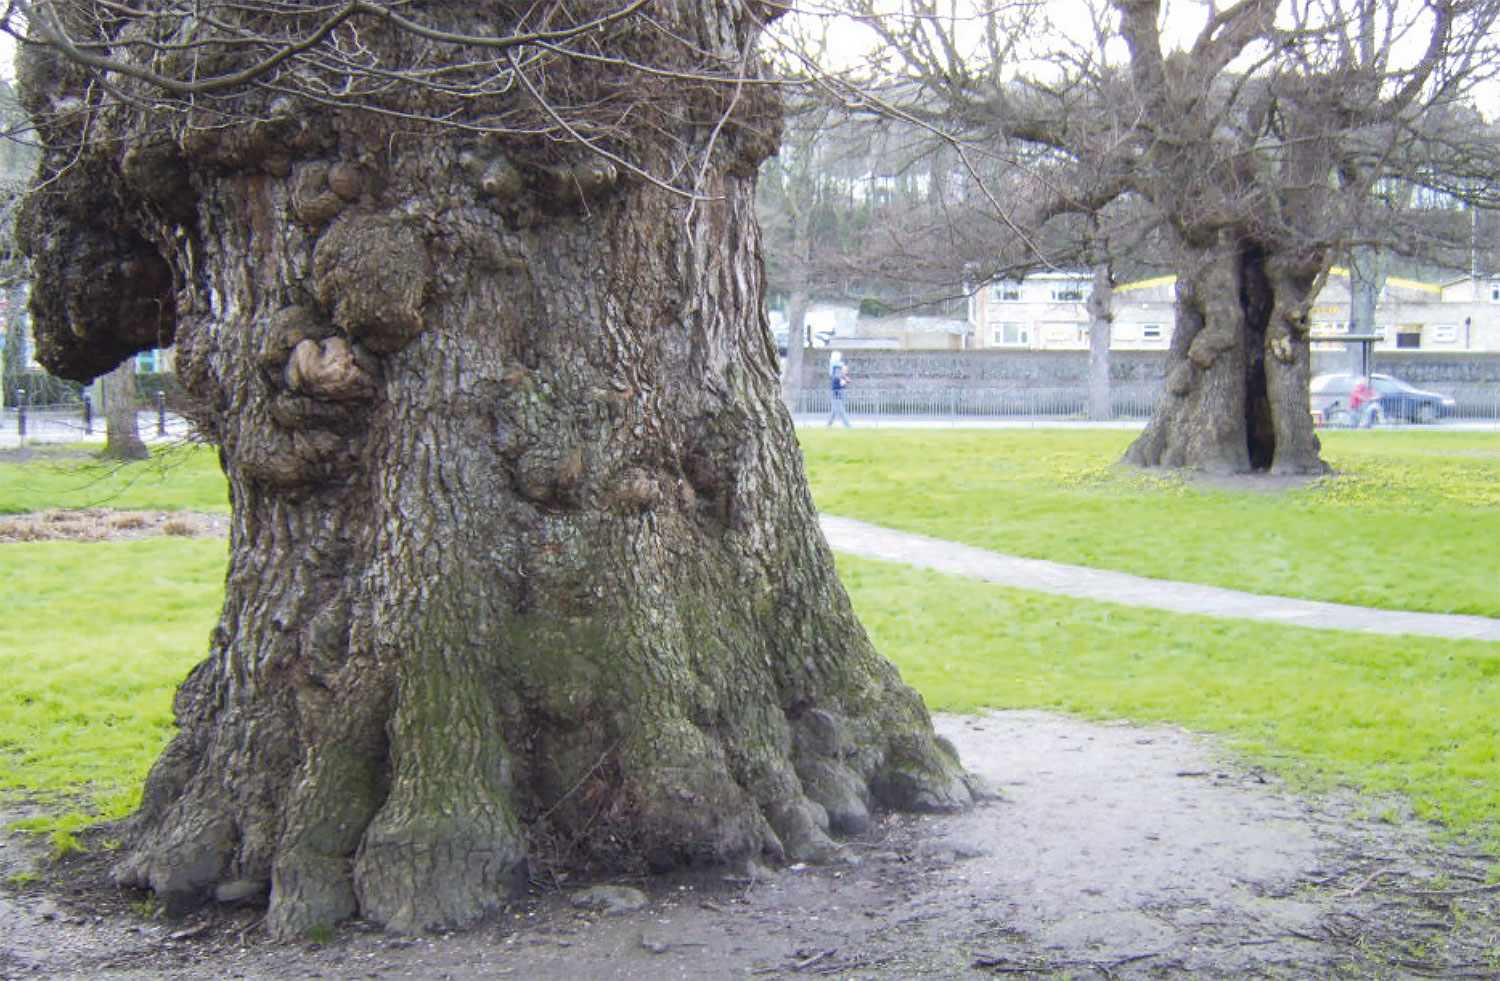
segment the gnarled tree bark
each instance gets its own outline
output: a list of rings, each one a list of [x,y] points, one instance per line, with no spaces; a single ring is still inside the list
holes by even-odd
[[[1310,358],[1309,309],[1327,265],[1320,254],[1294,258],[1267,254],[1254,240],[1222,233],[1200,247],[1178,244],[1176,319],[1163,394],[1147,428],[1126,451],[1123,462],[1152,468],[1187,468],[1222,474],[1268,471],[1279,474],[1319,474],[1328,472],[1307,406]]]
[[[88,122],[111,136],[52,157],[27,219],[39,279],[35,315],[51,368],[77,378],[105,369],[149,337],[176,336],[179,371],[223,457],[234,509],[225,606],[208,655],[177,692],[177,734],[152,771],[124,845],[120,881],[154,889],[173,913],[190,909],[230,882],[266,885],[271,932],[284,938],[355,914],[398,931],[464,927],[496,910],[540,863],[608,871],[751,859],[826,860],[839,852],[832,836],[865,830],[876,807],[945,811],[968,805],[973,788],[914,693],[875,652],[852,612],[816,523],[765,322],[753,200],[756,165],[774,145],[776,103],[753,85],[704,80],[705,64],[747,72],[759,5],[702,0],[652,6],[653,20],[612,24],[596,54],[680,69],[682,77],[630,74],[634,159],[653,174],[697,173],[690,195],[673,192],[574,142],[435,124],[427,90],[372,113],[252,90],[214,120],[122,103],[59,58],[30,69],[30,103],[55,147],[77,135],[62,99],[93,100]],[[526,82],[574,105],[604,105],[622,93],[606,66],[562,57]],[[364,22],[359,41],[393,64],[425,64],[428,43],[381,22]],[[515,29],[515,4],[471,4],[460,25],[441,20],[452,4],[411,4],[436,27]],[[118,288],[78,295],[80,257],[112,263]]]

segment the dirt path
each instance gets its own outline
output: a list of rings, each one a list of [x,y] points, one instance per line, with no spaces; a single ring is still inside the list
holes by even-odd
[[[1003,793],[1004,800],[956,817],[888,820],[877,835],[852,847],[858,864],[654,882],[644,909],[610,914],[574,909],[565,890],[541,894],[476,932],[450,937],[393,938],[345,926],[327,943],[280,948],[263,943],[255,929],[256,912],[227,908],[203,923],[166,924],[132,915],[118,895],[91,892],[64,878],[60,893],[37,884],[0,890],[0,978],[116,979],[448,979],[717,979],[830,977],[873,981],[997,977],[1141,978],[1500,977],[1499,894],[1484,890],[1484,858],[1435,847],[1421,826],[1360,819],[1341,802],[1313,802],[1279,792],[1253,772],[1223,765],[1209,742],[1174,729],[1088,723],[1033,711],[938,719],[967,761]],[[0,872],[18,869],[20,847],[13,838],[0,851]]]

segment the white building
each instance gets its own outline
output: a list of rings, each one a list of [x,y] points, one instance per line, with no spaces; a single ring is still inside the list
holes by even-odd
[[[1500,278],[1464,278],[1444,284],[1428,284],[1400,278],[1388,278],[1377,301],[1374,330],[1382,336],[1375,350],[1500,351]],[[1080,272],[1051,272],[988,284],[970,295],[969,314],[973,347],[1054,350],[1087,349],[1089,341],[1089,318],[1085,303],[1092,288],[1092,275]],[[1116,286],[1111,348],[1121,350],[1165,349],[1170,341],[1175,313],[1175,276],[1165,276]],[[1313,333],[1343,333],[1350,318],[1350,294],[1347,270],[1334,268],[1311,310]]]

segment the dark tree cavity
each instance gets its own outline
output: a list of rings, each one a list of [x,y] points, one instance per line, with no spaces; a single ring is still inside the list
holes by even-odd
[[[227,888],[268,890],[270,931],[281,938],[356,915],[397,931],[465,927],[499,908],[527,878],[553,864],[603,873],[756,859],[827,861],[883,807],[945,812],[969,805],[974,790],[916,695],[876,653],[853,615],[816,522],[766,331],[753,197],[757,166],[776,145],[778,101],[757,77],[754,38],[778,5],[728,0],[616,3],[195,3],[144,0],[128,7],[81,2],[36,3],[21,68],[25,98],[48,149],[23,225],[37,274],[33,304],[41,356],[54,373],[86,380],[140,349],[173,341],[197,422],[219,444],[234,506],[225,605],[208,654],[176,694],[177,734],[151,772],[121,849],[120,882],[152,889],[177,914]]]

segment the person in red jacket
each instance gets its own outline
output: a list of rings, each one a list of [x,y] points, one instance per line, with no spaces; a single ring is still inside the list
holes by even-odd
[[[1357,414],[1360,428],[1370,429],[1376,422],[1383,420],[1383,415],[1379,402],[1379,393],[1372,388],[1368,377],[1359,377],[1349,396],[1349,408]]]

